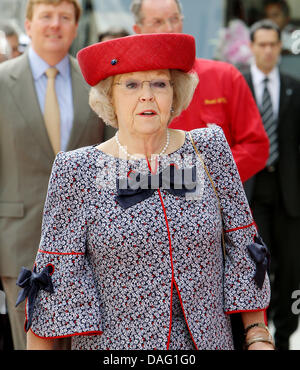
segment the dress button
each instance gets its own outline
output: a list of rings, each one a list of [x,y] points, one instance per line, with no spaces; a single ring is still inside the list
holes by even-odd
[[[118,60],[116,59],[112,59],[111,61],[111,65],[116,65],[118,62]]]

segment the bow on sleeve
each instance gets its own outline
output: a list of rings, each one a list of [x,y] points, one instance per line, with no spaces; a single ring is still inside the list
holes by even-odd
[[[27,332],[31,326],[35,300],[40,289],[44,290],[50,293],[54,292],[53,286],[51,278],[51,273],[53,269],[51,265],[47,265],[40,273],[36,273],[36,265],[32,272],[24,267],[23,266],[20,273],[16,284],[23,289],[19,294],[16,302],[16,306],[18,305],[28,297],[28,315],[26,324],[25,328]]]
[[[255,236],[254,239],[254,243],[247,246],[247,248],[252,258],[256,263],[256,271],[254,277],[255,280],[259,288],[261,289],[263,285],[266,271],[269,270],[270,260],[270,254],[268,249],[266,245],[260,236]]]

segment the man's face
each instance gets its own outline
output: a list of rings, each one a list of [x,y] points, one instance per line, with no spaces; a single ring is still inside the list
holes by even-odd
[[[39,56],[45,59],[47,55],[54,54],[62,58],[67,54],[72,43],[77,33],[77,29],[78,25],[75,19],[75,8],[73,4],[64,1],[58,5],[54,5],[41,3],[34,5],[32,20],[26,19],[25,25],[26,31],[31,40],[32,46]]]
[[[136,34],[144,33],[181,33],[183,28],[182,16],[175,1],[173,0],[144,0],[142,4],[141,10],[142,18],[141,24],[136,24],[133,28]]]
[[[280,6],[281,5],[272,4],[265,6],[265,17],[269,19],[276,23],[281,30],[289,23],[289,18],[285,16],[285,15]]]
[[[258,68],[265,72],[269,72],[275,67],[278,62],[279,57],[281,52],[281,43],[278,37],[278,33],[274,30],[262,29],[255,31],[254,40],[251,44],[251,48]]]

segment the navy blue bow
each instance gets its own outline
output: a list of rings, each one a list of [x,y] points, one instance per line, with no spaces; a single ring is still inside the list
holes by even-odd
[[[173,165],[171,165],[158,174],[143,174],[131,172],[131,176],[123,179],[117,179],[117,192],[118,194],[115,198],[122,208],[126,209],[137,203],[138,203],[152,196],[153,193],[159,188],[161,188],[173,195],[178,196],[184,196],[188,192],[194,192],[196,188],[196,167],[186,168],[179,170]]]
[[[254,278],[259,288],[261,289],[263,285],[266,271],[269,270],[270,262],[270,254],[268,249],[266,245],[260,236],[255,236],[254,239],[254,243],[250,245],[246,246],[252,258],[256,263],[256,270]]]
[[[24,267],[23,266],[20,273],[16,284],[22,288],[19,294],[16,302],[16,306],[26,299],[28,296],[28,312],[26,324],[25,328],[27,332],[31,326],[34,307],[34,304],[39,290],[42,289],[50,293],[54,292],[53,286],[50,274],[54,268],[50,265],[47,265],[42,271],[41,273],[36,273],[36,265],[32,272]]]

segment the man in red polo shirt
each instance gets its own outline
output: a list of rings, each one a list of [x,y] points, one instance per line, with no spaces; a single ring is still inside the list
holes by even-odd
[[[196,128],[206,127],[214,123],[220,126],[223,130],[231,149],[242,180],[244,182],[265,167],[269,151],[269,141],[263,126],[259,112],[245,79],[235,67],[227,63],[201,59],[196,59],[194,69],[199,77],[199,83],[190,106],[178,117],[173,120],[170,127],[189,131]],[[183,26],[183,18],[180,4],[178,0],[132,0],[131,10],[135,18],[135,24],[133,28],[136,33],[158,33],[171,32],[181,33]]]

